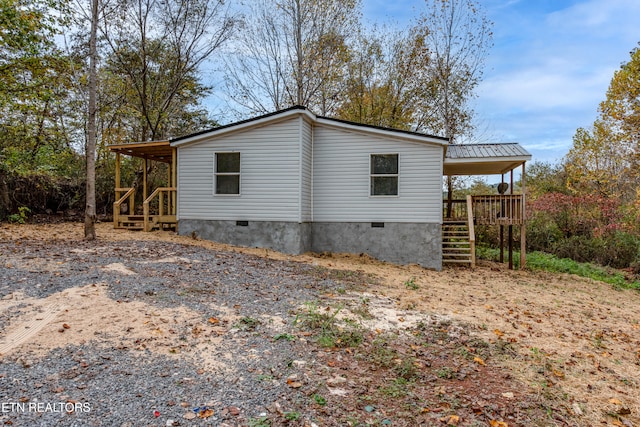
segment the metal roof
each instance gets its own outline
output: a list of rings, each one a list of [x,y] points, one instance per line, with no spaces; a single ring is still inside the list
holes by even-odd
[[[200,141],[206,138],[217,136],[230,132],[247,129],[248,127],[262,125],[291,117],[295,115],[305,115],[311,122],[338,127],[354,131],[358,131],[377,134],[394,138],[399,138],[435,144],[442,146],[446,146],[449,140],[447,138],[421,133],[398,129],[381,127],[325,117],[316,115],[305,107],[301,106],[295,106],[286,109],[241,121],[183,136],[170,139],[172,148]]]
[[[502,174],[510,171],[532,159],[532,155],[517,143],[493,143],[491,144],[457,144],[448,146],[444,162],[444,175],[485,175]]]

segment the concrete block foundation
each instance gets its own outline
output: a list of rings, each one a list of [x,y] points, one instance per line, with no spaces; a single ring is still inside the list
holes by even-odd
[[[267,248],[290,254],[299,254],[310,251],[319,252],[327,252],[365,253],[380,260],[403,264],[415,263],[427,268],[442,270],[442,241],[440,224],[418,223],[373,223],[369,222],[347,223],[306,223],[259,221],[220,221],[180,219],[177,232],[181,235],[189,235],[193,233],[202,238],[218,242],[241,246]]]

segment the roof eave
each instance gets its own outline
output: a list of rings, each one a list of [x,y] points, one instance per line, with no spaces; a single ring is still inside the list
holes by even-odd
[[[171,147],[178,147],[195,143],[213,137],[219,137],[231,133],[258,127],[274,122],[285,120],[289,118],[301,115],[312,121],[316,120],[316,116],[308,110],[304,108],[298,107],[271,114],[266,115],[233,124],[212,129],[204,132],[186,136],[171,140]]]
[[[319,116],[316,120],[317,123],[330,127],[361,133],[365,133],[383,137],[398,139],[414,142],[434,144],[440,146],[447,147],[450,141],[446,138],[395,129],[378,127],[355,123]]]

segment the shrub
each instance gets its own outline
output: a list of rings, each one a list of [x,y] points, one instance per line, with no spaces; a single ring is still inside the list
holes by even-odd
[[[604,237],[601,245],[603,250],[599,252],[595,260],[600,264],[617,268],[625,268],[631,266],[639,260],[639,255],[640,239],[631,234],[623,232],[617,232],[617,233]]]
[[[563,239],[563,233],[560,229],[555,221],[548,215],[544,213],[538,213],[530,219],[527,224],[527,246],[529,250],[538,251],[550,252],[554,250],[556,244]]]
[[[555,248],[552,252],[559,258],[568,258],[580,262],[596,262],[596,258],[603,249],[601,239],[594,239],[587,236],[576,235],[560,240],[555,246]]]

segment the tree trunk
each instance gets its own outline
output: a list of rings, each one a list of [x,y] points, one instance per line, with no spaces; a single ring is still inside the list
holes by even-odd
[[[2,219],[9,215],[11,211],[11,201],[9,195],[9,188],[4,173],[0,171],[0,219]]]
[[[96,216],[95,168],[96,142],[96,103],[97,81],[96,63],[97,61],[97,41],[98,9],[98,0],[92,0],[92,10],[89,59],[89,100],[88,111],[87,140],[85,153],[86,159],[86,206],[85,211],[84,234],[86,240],[95,240],[96,236],[95,228]]]

